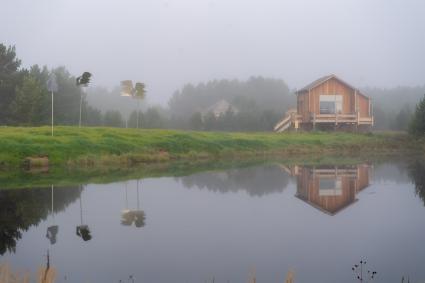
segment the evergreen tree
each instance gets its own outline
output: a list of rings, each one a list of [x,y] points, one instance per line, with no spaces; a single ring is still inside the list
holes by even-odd
[[[150,107],[144,114],[144,125],[142,124],[143,127],[148,128],[163,128],[164,126],[164,122],[157,108],[153,107]]]
[[[391,128],[392,130],[403,131],[407,131],[408,129],[409,123],[412,117],[412,113],[413,114],[410,108],[406,103],[401,110],[398,113],[395,118],[392,122]]]
[[[128,119],[128,127],[132,128],[136,128],[138,124],[140,128],[141,128],[145,127],[144,123],[145,121],[144,114],[142,111],[136,110],[134,111],[132,111]],[[139,120],[137,124],[137,119]],[[136,112],[138,111],[139,113]]]
[[[84,120],[86,125],[91,126],[102,126],[103,122],[103,117],[101,111],[88,105],[86,105],[83,112],[85,113],[85,117]]]
[[[83,104],[85,107],[86,103],[85,95],[79,87],[75,84],[76,78],[71,75],[65,67],[60,67],[53,70],[57,78],[58,85],[59,89],[57,93],[54,94],[54,104],[55,119],[57,124],[74,125],[78,123],[79,117],[79,110],[81,94],[83,97]]]
[[[419,103],[416,108],[416,110],[409,126],[409,133],[416,136],[424,136],[425,134],[425,94],[424,96]]]
[[[10,106],[9,112],[15,123],[23,124],[28,125],[39,125],[46,121],[48,114],[48,98],[49,98],[47,90],[43,87],[37,81],[35,77],[29,75],[25,77],[22,86],[18,86],[16,90],[16,95]]]
[[[21,60],[16,57],[16,52],[14,46],[5,47],[7,46],[0,44],[0,124],[5,124],[12,119],[10,119],[10,105],[15,97],[16,91],[16,86],[21,84],[23,78],[22,73],[18,70],[21,64]]]
[[[105,126],[114,127],[123,127],[124,124],[121,113],[118,111],[113,111],[111,110],[106,112],[104,116],[104,124]]]
[[[202,114],[200,112],[196,112],[191,116],[190,121],[190,125],[191,129],[196,130],[201,130],[203,129],[203,125]]]

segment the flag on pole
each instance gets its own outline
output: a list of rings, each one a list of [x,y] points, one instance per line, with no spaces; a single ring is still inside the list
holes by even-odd
[[[133,96],[133,84],[131,80],[123,80],[125,81],[121,81],[121,96]]]
[[[52,72],[49,77],[47,81],[47,88],[49,91],[50,92],[57,92],[58,90],[58,86],[56,78],[56,75]]]

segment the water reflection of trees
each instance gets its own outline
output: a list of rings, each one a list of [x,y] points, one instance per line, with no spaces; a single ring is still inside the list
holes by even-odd
[[[380,164],[374,166],[373,175],[373,182],[379,181],[380,182],[393,182],[399,184],[405,183],[409,183],[410,179],[407,173],[408,172],[407,163],[402,160],[394,161],[386,163]]]
[[[421,198],[425,206],[425,160],[417,160],[415,161],[410,163],[408,167],[409,172],[409,176],[412,180],[415,186],[415,191],[417,195]]]
[[[417,159],[417,160],[393,162],[380,165],[375,167],[374,174],[374,179],[376,180],[393,181],[397,183],[404,183],[413,182],[417,196],[421,198],[425,205],[425,159]]]
[[[213,191],[224,193],[229,192],[245,191],[252,196],[262,196],[266,194],[277,192],[281,192],[285,189],[289,182],[290,176],[277,165],[264,165],[264,166],[236,169],[220,172],[206,172],[178,178],[185,187],[190,188],[196,187],[200,189],[207,189]]]
[[[43,220],[45,220],[51,211],[51,192],[50,188],[30,188],[32,189],[6,190],[0,190],[0,255],[9,252],[15,252],[16,243],[22,236],[22,232],[28,230],[32,225],[37,225]],[[71,203],[78,199],[82,190],[79,186],[75,187],[67,187],[55,188],[54,203],[54,213],[59,212],[63,210]]]

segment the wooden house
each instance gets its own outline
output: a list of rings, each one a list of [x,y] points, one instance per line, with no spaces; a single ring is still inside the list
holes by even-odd
[[[317,80],[309,84],[296,92],[297,98],[297,108],[289,110],[286,115],[273,129],[277,132],[281,132],[291,128],[309,130],[318,128],[321,129],[334,129],[368,131],[374,123],[371,99],[354,87],[334,75],[328,75]]]
[[[331,166],[309,167],[304,166],[296,168],[297,184],[297,191],[296,196],[307,203],[325,213],[330,215],[334,215],[351,204],[357,201],[356,195],[365,188],[369,186],[369,181],[371,166],[364,164],[352,166]]]

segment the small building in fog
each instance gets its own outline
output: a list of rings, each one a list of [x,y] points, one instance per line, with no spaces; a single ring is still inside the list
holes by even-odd
[[[207,115],[208,113],[212,113],[216,119],[217,118],[218,118],[225,115],[228,111],[230,111],[234,114],[236,114],[240,111],[239,110],[227,101],[223,99],[219,100],[219,101],[205,109],[202,113],[203,116]]]

